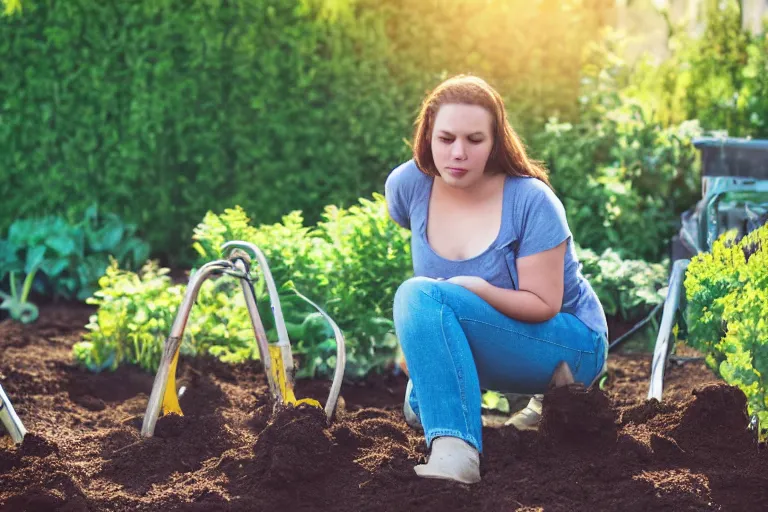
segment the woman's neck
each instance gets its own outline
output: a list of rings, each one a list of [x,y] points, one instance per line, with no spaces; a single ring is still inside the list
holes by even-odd
[[[436,180],[443,195],[449,197],[454,201],[466,203],[474,203],[495,197],[498,193],[500,187],[503,187],[506,177],[505,173],[485,174],[482,179],[470,187],[464,188],[454,187],[446,184],[442,178],[437,177]]]

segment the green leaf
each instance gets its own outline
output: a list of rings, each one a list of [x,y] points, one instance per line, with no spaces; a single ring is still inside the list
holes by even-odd
[[[54,279],[58,277],[68,266],[68,259],[58,258],[56,259],[47,259],[42,262],[40,269],[43,273],[50,278]]]
[[[46,247],[43,245],[39,245],[29,249],[27,253],[26,264],[25,262],[24,272],[28,274],[32,273],[42,263],[46,253]]]
[[[62,233],[63,234],[53,235],[46,240],[46,245],[55,251],[59,256],[66,257],[75,253],[77,247],[75,239]]]
[[[9,272],[20,272],[23,268],[22,263],[17,254],[17,248],[9,241],[0,239],[0,282]]]
[[[112,252],[120,241],[123,235],[124,229],[122,225],[113,223],[102,228],[94,232],[86,232],[86,233],[91,251],[96,252]]]
[[[482,407],[487,409],[498,410],[503,413],[510,413],[510,407],[507,398],[503,395],[494,391],[487,391],[483,393],[482,402]]]

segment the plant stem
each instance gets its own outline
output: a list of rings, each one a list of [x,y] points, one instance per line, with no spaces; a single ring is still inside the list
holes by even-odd
[[[17,300],[16,283],[15,276],[15,272],[12,271],[10,274],[10,279],[11,297]]]
[[[34,277],[38,271],[39,265],[36,265],[26,277],[24,281],[21,298],[19,299],[21,303],[27,302],[26,301],[30,292]]]

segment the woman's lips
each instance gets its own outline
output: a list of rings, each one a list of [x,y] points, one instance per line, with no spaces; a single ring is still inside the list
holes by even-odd
[[[453,177],[458,178],[459,178],[465,175],[468,171],[467,169],[456,168],[452,168],[448,167],[447,170]]]

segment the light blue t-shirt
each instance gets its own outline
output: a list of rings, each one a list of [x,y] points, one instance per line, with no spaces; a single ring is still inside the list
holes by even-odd
[[[608,334],[605,314],[597,296],[581,271],[562,203],[546,184],[535,178],[508,176],[505,181],[501,226],[496,240],[481,254],[465,260],[451,260],[443,258],[432,249],[427,240],[427,224],[429,200],[434,179],[420,171],[411,159],[392,171],[386,181],[385,194],[390,215],[398,224],[412,232],[411,243],[414,275],[435,278],[448,278],[459,275],[477,276],[500,288],[518,289],[516,259],[551,249],[568,239],[564,270],[564,295],[561,312],[573,314],[591,329],[599,333]]]

